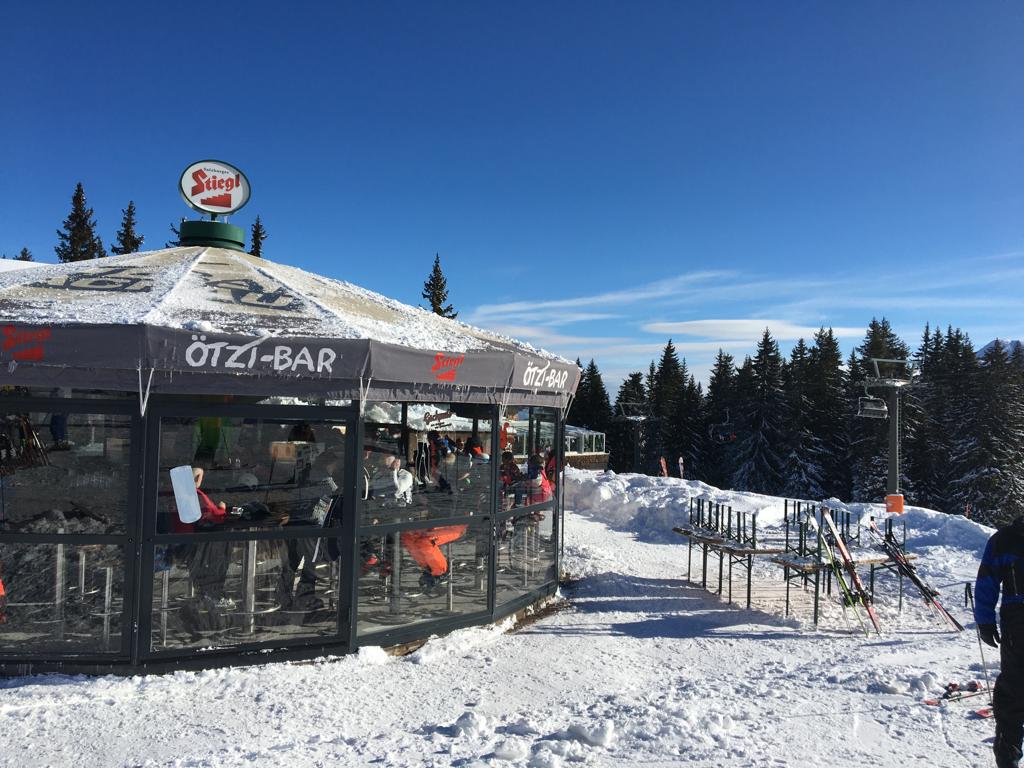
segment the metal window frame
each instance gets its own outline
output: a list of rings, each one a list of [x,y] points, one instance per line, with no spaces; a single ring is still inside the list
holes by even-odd
[[[141,551],[141,562],[132,664],[139,665],[179,658],[220,658],[230,661],[253,652],[282,648],[281,639],[221,646],[200,653],[196,648],[153,649],[152,615],[154,579],[141,579],[141,573],[153,574],[155,548],[162,544],[224,541],[285,540],[333,538],[343,541],[346,520],[351,514],[350,506],[354,482],[349,469],[354,462],[346,460],[342,523],[340,528],[326,529],[308,525],[311,530],[277,531],[273,530],[171,534],[156,532],[157,496],[159,481],[160,430],[163,418],[201,418],[207,416],[257,418],[267,421],[291,421],[295,420],[340,422],[346,425],[346,457],[353,455],[355,427],[359,420],[357,406],[286,405],[250,403],[201,403],[153,397],[147,413],[149,432],[147,436],[144,481],[143,533]],[[349,650],[351,606],[346,601],[345,572],[342,566],[336,586],[338,603],[334,635],[289,639],[284,648],[328,647]],[[337,531],[337,536],[324,536],[325,530]],[[276,659],[276,653],[266,655],[267,660]]]
[[[35,412],[78,414],[115,415],[129,417],[129,461],[126,494],[126,513],[121,533],[106,534],[18,533],[0,530],[0,544],[57,545],[84,546],[91,545],[120,546],[122,550],[122,608],[120,617],[121,635],[117,648],[107,652],[20,652],[16,655],[0,650],[0,664],[37,661],[78,662],[84,659],[112,663],[130,658],[134,628],[138,581],[137,561],[141,496],[140,481],[142,467],[140,446],[144,445],[144,422],[135,400],[126,398],[121,400],[78,398],[12,396],[0,400],[0,412],[16,413]]]
[[[237,663],[251,663],[306,658],[318,652],[347,653],[359,647],[356,618],[359,572],[358,546],[363,536],[453,524],[490,523],[487,601],[485,610],[440,619],[416,622],[363,636],[374,644],[407,642],[424,639],[432,634],[499,620],[557,591],[564,545],[564,420],[558,408],[537,405],[519,406],[518,410],[529,409],[527,443],[535,430],[535,409],[552,414],[559,481],[553,500],[501,512],[500,507],[500,406],[491,405],[491,496],[487,514],[401,522],[378,526],[362,525],[358,487],[363,467],[362,446],[365,439],[365,424],[359,400],[344,406],[271,404],[198,401],[177,396],[152,396],[145,415],[140,414],[136,399],[15,397],[1,399],[9,412],[61,412],[124,415],[131,417],[127,511],[123,533],[98,535],[13,533],[0,531],[0,543],[89,545],[94,543],[123,547],[123,600],[119,648],[109,653],[0,653],[0,674],[48,670],[129,673],[217,667]],[[344,474],[341,526],[329,529],[311,526],[311,530],[212,532],[186,534],[156,533],[156,521],[161,419],[165,417],[196,417],[205,416],[342,422],[346,427],[346,459]],[[206,650],[194,648],[152,649],[153,568],[156,546],[186,542],[312,539],[336,539],[351,568],[340,568],[335,636],[322,636],[243,643]],[[497,526],[500,520],[528,511],[553,509],[553,536],[556,541],[554,579],[502,603],[496,604]],[[407,429],[407,403],[403,403],[403,429]]]

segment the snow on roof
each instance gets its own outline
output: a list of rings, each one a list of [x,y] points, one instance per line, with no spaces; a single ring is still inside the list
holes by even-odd
[[[0,272],[19,270],[30,267],[36,267],[40,265],[36,262],[17,260],[19,259],[0,259]]]
[[[568,361],[531,345],[404,304],[358,286],[227,249],[192,246],[114,256],[95,261],[39,266],[30,270],[0,271],[0,321],[55,325],[88,324],[145,325],[170,328],[250,335],[272,330],[276,335],[371,340],[417,349],[452,351],[510,351]]]

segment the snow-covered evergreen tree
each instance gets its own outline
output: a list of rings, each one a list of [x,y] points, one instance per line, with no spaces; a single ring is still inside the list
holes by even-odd
[[[944,502],[940,508],[948,512],[964,512],[968,505],[976,502],[974,483],[976,473],[986,460],[980,440],[981,393],[979,389],[979,373],[977,357],[969,337],[959,328],[947,327],[945,345],[941,359],[941,367],[936,376],[941,385],[940,392],[944,402],[942,428],[945,433],[948,446],[948,457],[945,469],[948,480],[943,495]]]
[[[660,470],[660,459],[664,458],[668,462],[675,460],[673,455],[678,449],[674,430],[675,414],[685,382],[680,364],[673,342],[669,338],[653,377],[653,383],[649,389],[649,413],[645,463],[648,473],[657,475]]]
[[[1004,525],[1024,512],[1024,404],[1022,400],[1020,376],[1001,341],[996,340],[986,351],[976,375],[977,387],[977,412],[974,420],[976,432],[976,450],[957,467],[962,474],[953,482],[954,493],[960,491],[961,499],[969,494],[970,502],[977,518],[991,524]]]
[[[677,473],[679,457],[683,458],[686,476],[690,478],[702,477],[703,467],[704,432],[703,427],[703,390],[689,372],[684,358],[680,363],[681,375],[685,382],[678,395],[677,402],[672,419],[672,442],[667,446],[671,454],[666,457],[669,464],[669,470],[672,475]]]
[[[726,488],[731,484],[737,435],[736,420],[739,414],[736,398],[736,371],[733,357],[720,349],[710,374],[707,395],[704,402],[703,432],[706,438],[701,477],[708,483],[717,487]]]
[[[782,385],[782,360],[777,343],[767,328],[757,346],[757,352],[750,365],[751,387],[750,395],[745,397],[739,389],[742,431],[737,449],[737,466],[733,478],[733,489],[778,495],[783,483],[783,456],[787,407]]]
[[[808,352],[807,394],[810,400],[810,431],[820,442],[822,480],[822,496],[826,498],[835,497],[844,499],[849,498],[850,476],[847,460],[849,440],[848,426],[851,413],[851,401],[848,394],[847,375],[842,366],[842,358],[838,342],[831,328],[822,328],[815,334],[813,343]]]
[[[914,410],[914,429],[904,442],[902,460],[913,489],[912,503],[930,508],[941,509],[945,506],[945,488],[948,482],[949,448],[944,426],[945,403],[938,373],[945,339],[939,328],[932,333],[930,325],[926,325],[920,346],[914,356],[919,372],[918,380],[906,394],[905,402],[908,410]]]
[[[600,372],[594,360],[592,359],[583,371],[579,386],[568,417],[568,422],[574,425],[606,433],[611,425],[612,413],[609,397]]]
[[[826,496],[824,485],[826,452],[822,440],[816,433],[817,420],[812,397],[810,351],[801,337],[792,350],[789,363],[784,369],[784,384],[787,420],[785,424],[782,491],[785,496],[798,499],[819,500]]]
[[[606,442],[609,453],[609,467],[615,472],[626,472],[641,471],[641,467],[635,463],[636,449],[635,445],[638,440],[642,457],[645,425],[641,412],[645,407],[647,396],[643,381],[643,372],[634,372],[629,374],[620,386],[616,398],[615,409],[616,417],[607,433]]]

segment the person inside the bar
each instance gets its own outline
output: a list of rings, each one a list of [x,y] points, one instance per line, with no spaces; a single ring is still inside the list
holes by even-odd
[[[527,474],[528,504],[542,503],[551,500],[553,493],[552,486],[544,470],[544,461],[540,454],[534,454],[529,457]]]
[[[522,504],[524,496],[524,476],[511,451],[504,451],[501,458],[502,460],[499,469],[499,473],[502,485],[503,498],[507,501],[512,499],[512,506],[517,507]]]
[[[425,529],[401,532],[400,541],[409,554],[423,569],[418,583],[428,591],[439,585],[448,582],[450,575],[450,564],[441,547],[463,537],[467,529],[467,525],[454,525]]]

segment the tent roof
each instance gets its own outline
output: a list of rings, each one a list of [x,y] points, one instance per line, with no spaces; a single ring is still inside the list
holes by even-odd
[[[211,247],[181,247],[0,273],[0,385],[75,387],[186,393],[235,393],[293,395],[330,392],[364,400],[447,400],[565,404],[577,386],[580,370],[568,361],[527,344],[413,307],[359,287],[235,251]]]
[[[40,266],[33,269],[0,272],[0,318],[4,323],[145,325],[152,327],[247,335],[271,332],[274,336],[374,340],[414,349],[459,352],[478,350],[514,351],[554,360],[564,359],[521,342],[410,306],[357,286],[225,248],[180,247],[82,262]]]

